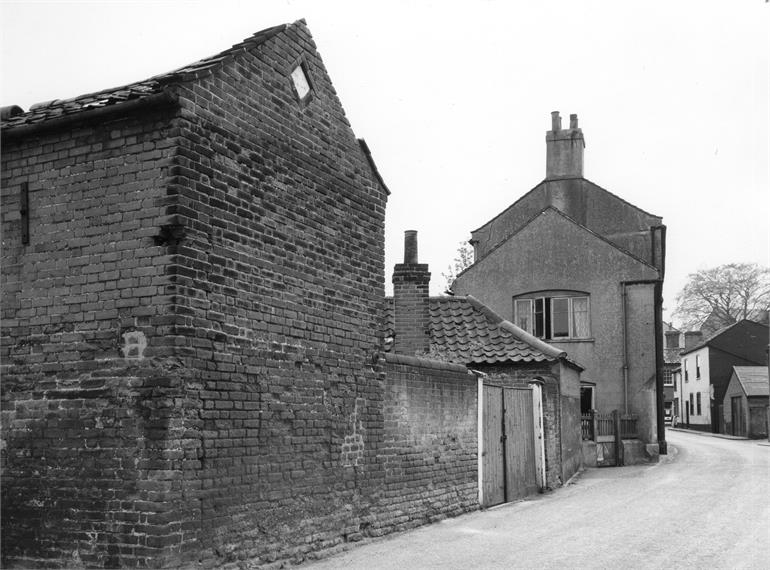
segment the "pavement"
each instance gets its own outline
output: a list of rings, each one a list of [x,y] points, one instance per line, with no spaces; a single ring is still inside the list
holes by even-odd
[[[720,438],[720,439],[739,440],[750,441],[762,446],[770,446],[770,442],[766,439],[751,439],[746,437],[707,432],[679,427],[667,427],[666,431],[674,431],[687,433],[704,436]]]
[[[659,463],[612,468],[586,469],[568,485],[551,493],[446,520],[441,522],[360,545],[350,545],[350,550],[302,567],[316,570],[333,569],[400,570],[418,569],[515,568],[588,568],[608,569],[623,568],[750,569],[770,567],[770,449],[756,444],[755,440],[732,439],[676,428],[668,432],[669,452]]]

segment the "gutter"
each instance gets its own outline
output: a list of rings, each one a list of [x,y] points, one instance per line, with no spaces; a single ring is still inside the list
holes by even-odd
[[[11,127],[7,127],[0,132],[3,140],[14,140],[37,134],[41,132],[63,128],[77,122],[89,121],[93,119],[102,119],[113,115],[124,114],[129,114],[137,111],[155,107],[178,105],[178,99],[166,91],[130,100],[125,102],[73,113],[50,119],[44,119],[38,122]]]

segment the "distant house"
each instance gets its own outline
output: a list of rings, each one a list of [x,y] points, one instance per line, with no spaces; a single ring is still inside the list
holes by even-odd
[[[639,432],[648,453],[657,454],[659,440],[664,441],[662,390],[664,368],[661,288],[664,276],[665,232],[661,217],[645,211],[583,177],[584,136],[573,114],[568,129],[562,129],[559,112],[552,113],[552,129],[546,133],[546,178],[499,214],[472,232],[475,262],[457,277],[451,289],[456,295],[472,295],[522,329],[564,351],[585,368],[581,387],[584,412],[594,409],[606,413],[616,410],[639,417]]]
[[[581,467],[580,407],[580,366],[568,358],[566,353],[533,336],[497,314],[472,296],[429,297],[428,290],[430,275],[427,264],[416,263],[416,232],[408,231],[405,238],[406,250],[405,263],[396,265],[393,273],[394,295],[386,304],[386,335],[390,353],[417,356],[466,365],[479,375],[479,489],[482,506],[490,506],[521,497],[541,489],[559,487]]]
[[[719,330],[709,337],[684,349],[680,355],[683,410],[681,422],[692,428],[717,433],[724,433],[724,426],[719,423],[723,415],[720,409],[735,366],[761,366],[766,364],[766,350],[768,343],[768,326],[749,320],[742,320]]]
[[[768,405],[770,397],[770,387],[768,383],[768,366],[734,366],[732,374],[723,401],[723,416],[725,433],[752,438],[766,438],[768,434]]]
[[[679,354],[684,347],[684,336],[682,332],[669,323],[663,322],[663,328],[664,332],[663,336],[664,350],[663,384],[664,390],[664,418],[667,423],[673,420],[674,415],[679,415],[679,402],[674,379],[674,370],[680,367]]]

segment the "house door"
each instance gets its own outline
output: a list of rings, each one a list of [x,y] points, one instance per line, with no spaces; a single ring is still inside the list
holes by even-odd
[[[742,398],[740,396],[736,397],[732,397],[731,400],[732,433],[732,435],[739,436],[745,436],[745,419],[742,402]]]
[[[512,388],[489,385],[483,385],[482,428],[482,506],[487,507],[517,499],[536,492],[539,488],[537,471],[539,455],[542,455],[542,438],[537,438],[533,400],[533,390],[529,388]]]

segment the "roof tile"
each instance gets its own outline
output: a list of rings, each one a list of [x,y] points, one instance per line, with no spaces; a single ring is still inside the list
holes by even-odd
[[[525,333],[519,335],[515,334],[515,325],[498,317],[474,299],[462,296],[432,297],[429,301],[431,351],[434,356],[446,358],[451,361],[467,364],[489,364],[509,362],[536,362],[553,361],[565,354],[543,342],[541,347],[522,338]],[[394,307],[393,298],[388,298],[386,305],[386,328],[392,334],[394,327]]]

